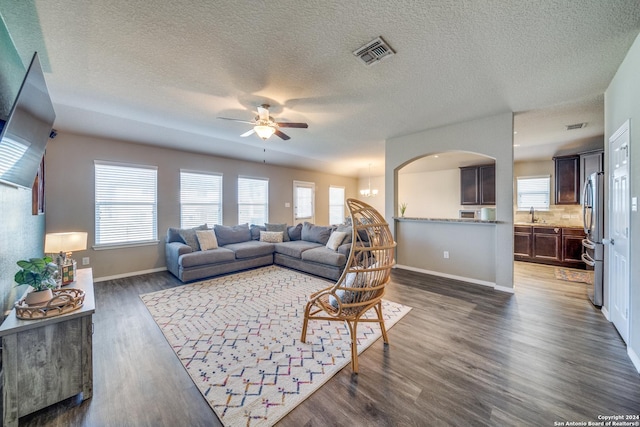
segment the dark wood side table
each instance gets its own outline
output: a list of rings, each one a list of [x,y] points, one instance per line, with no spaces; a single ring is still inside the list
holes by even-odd
[[[80,269],[77,275],[77,281],[65,287],[82,289],[86,294],[82,308],[63,315],[36,320],[22,320],[17,318],[14,308],[0,327],[0,337],[2,337],[3,395],[3,426],[8,427],[18,427],[18,418],[83,392],[83,400],[91,398],[93,390],[92,347],[92,316],[95,311],[95,304],[92,273],[92,269]]]

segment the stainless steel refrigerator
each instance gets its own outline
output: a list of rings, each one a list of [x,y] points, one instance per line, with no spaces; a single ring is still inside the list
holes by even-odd
[[[587,265],[593,269],[593,282],[589,290],[589,297],[595,306],[601,307],[603,303],[603,270],[604,250],[603,246],[604,230],[604,172],[595,172],[588,176],[584,185],[583,192],[583,218],[586,237],[581,243],[585,249],[582,255],[582,259]]]

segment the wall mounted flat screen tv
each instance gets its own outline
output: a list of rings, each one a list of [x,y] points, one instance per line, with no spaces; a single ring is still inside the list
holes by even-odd
[[[0,121],[2,127],[0,143],[0,182],[15,186],[26,188],[31,188],[35,178],[49,138],[55,118],[55,112],[48,91],[38,56],[35,52],[27,72],[7,120],[4,124]]]

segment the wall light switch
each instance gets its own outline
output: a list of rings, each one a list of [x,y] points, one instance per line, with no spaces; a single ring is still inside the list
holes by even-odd
[[[570,215],[568,214],[563,214],[562,217],[562,219],[570,219]]]
[[[90,258],[88,257],[83,257],[82,260],[82,265],[89,265],[90,263]]]
[[[637,212],[638,208],[638,206],[637,197],[632,197],[631,202],[631,209],[633,212]]]
[[[290,208],[290,206],[291,206],[289,202],[286,202],[285,204],[285,208]]]
[[[449,257],[449,251],[444,251],[444,254],[443,255],[445,259],[448,259]]]
[[[580,216],[576,214],[572,214],[571,217],[571,219],[578,219],[579,217]]]

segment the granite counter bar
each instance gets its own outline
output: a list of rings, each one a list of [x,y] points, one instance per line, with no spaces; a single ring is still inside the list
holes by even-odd
[[[394,220],[400,222],[404,221],[413,222],[438,222],[453,223],[476,224],[483,224],[488,225],[501,223],[499,221],[493,220],[467,219],[451,218],[432,218],[410,217],[393,217]]]

